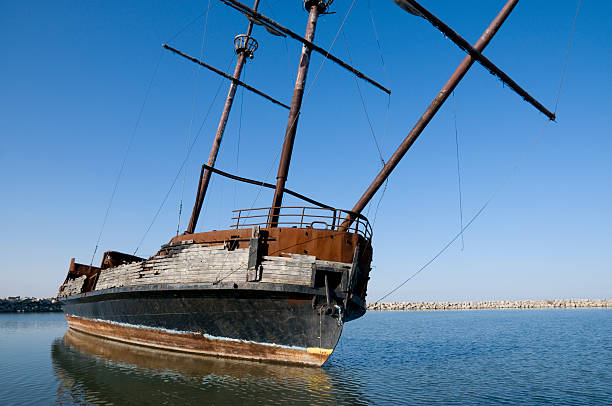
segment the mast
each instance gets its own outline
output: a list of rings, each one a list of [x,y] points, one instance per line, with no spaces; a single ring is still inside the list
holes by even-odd
[[[282,203],[284,190],[290,163],[304,91],[310,60],[311,48],[305,44],[302,47],[300,60],[288,120],[278,172],[276,185],[269,222],[269,227],[277,227],[279,214]],[[313,42],[318,18],[320,14],[325,12],[331,0],[304,0],[304,8],[309,11],[309,16],[305,36],[304,38],[311,43]]]
[[[234,79],[239,80],[240,76],[247,57],[252,59],[254,51],[257,49],[257,42],[251,36],[253,25],[253,21],[249,21],[248,27],[246,35],[238,35],[234,40],[235,46],[235,50],[238,55],[236,65],[233,76]],[[236,81],[232,81],[228,93],[220,120],[207,163],[208,166],[214,167],[223,136],[229,116],[238,84]],[[210,181],[211,171],[206,169],[200,178],[194,206],[188,227],[186,233],[194,233],[207,189]],[[255,0],[253,9],[257,10],[260,0]]]
[[[430,105],[405,138],[352,209],[353,213],[358,214],[362,211],[397,165],[456,87],[476,60],[471,54],[468,54],[454,72],[442,88]],[[488,27],[473,47],[478,53],[482,52],[507,18],[518,2],[518,0],[509,0]],[[342,224],[342,227],[349,227],[355,217],[349,215]]]

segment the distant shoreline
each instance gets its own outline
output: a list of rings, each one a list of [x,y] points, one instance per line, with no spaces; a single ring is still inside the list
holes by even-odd
[[[458,302],[415,302],[367,303],[367,310],[374,311],[412,311],[435,310],[472,310],[495,309],[531,309],[554,308],[612,308],[612,299],[563,299],[561,300],[529,300],[507,301],[480,301]]]
[[[555,308],[612,308],[612,299],[564,299],[560,300],[530,300],[508,301],[478,301],[456,302],[393,302],[367,303],[367,311],[418,311],[451,310],[473,310],[496,309],[532,309]],[[55,298],[46,298],[20,297],[14,297],[0,298],[0,313],[28,313],[59,312],[63,311],[61,303]]]
[[[22,297],[17,296],[13,297],[0,298],[0,313],[31,313],[54,312],[62,312],[63,310],[61,303],[55,298],[42,298],[42,299],[31,297],[22,298]]]

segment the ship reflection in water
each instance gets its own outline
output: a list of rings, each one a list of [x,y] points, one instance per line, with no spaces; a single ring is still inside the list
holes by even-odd
[[[51,352],[55,375],[58,379],[57,403],[130,404],[174,404],[273,404],[364,404],[368,401],[354,384],[347,386],[346,380],[336,374],[330,375],[324,369],[198,356],[147,348],[103,339],[69,329],[62,339],[57,339],[53,342]]]

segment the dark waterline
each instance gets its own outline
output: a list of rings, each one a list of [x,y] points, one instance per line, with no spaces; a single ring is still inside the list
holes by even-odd
[[[0,314],[0,404],[219,404],[492,404],[612,404],[612,309],[547,309],[543,310],[497,310],[430,312],[370,312],[361,319],[347,324],[338,348],[323,368],[309,368],[188,356],[151,350],[97,339],[74,332],[66,334],[67,326],[62,314]]]

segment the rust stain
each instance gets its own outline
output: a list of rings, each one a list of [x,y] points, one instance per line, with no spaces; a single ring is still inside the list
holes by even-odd
[[[307,348],[309,349],[292,348],[261,344],[252,342],[217,339],[210,338],[198,333],[176,333],[150,328],[134,327],[97,320],[86,319],[73,316],[65,315],[71,329],[97,336],[118,341],[161,349],[214,356],[297,364],[320,367],[332,353],[333,349]]]
[[[263,238],[263,243],[267,245],[267,252],[263,255],[280,256],[284,253],[305,254],[312,255],[321,260],[338,262],[351,263],[355,247],[360,240],[365,246],[365,239],[358,234],[333,230],[296,228],[262,228],[260,232]],[[223,245],[226,240],[237,240],[239,245],[235,248],[248,248],[251,234],[251,229],[230,229],[182,235],[173,238],[171,242],[192,240],[196,243],[207,243],[213,245]],[[342,238],[334,238],[338,236]]]
[[[287,298],[287,303],[291,305],[302,306],[300,305],[310,304],[312,301],[312,299],[303,299],[293,298],[289,298],[288,300]]]
[[[70,328],[66,332],[64,336],[64,343],[77,350],[84,355],[91,355],[109,360],[152,370],[166,371],[170,369],[178,371],[183,374],[205,376],[211,374],[221,374],[239,378],[252,377],[268,378],[272,376],[279,378],[298,378],[311,384],[317,384],[322,381],[330,385],[329,378],[321,368],[304,368],[298,365],[275,363],[263,363],[256,361],[218,357],[158,349],[111,340],[83,333]]]

